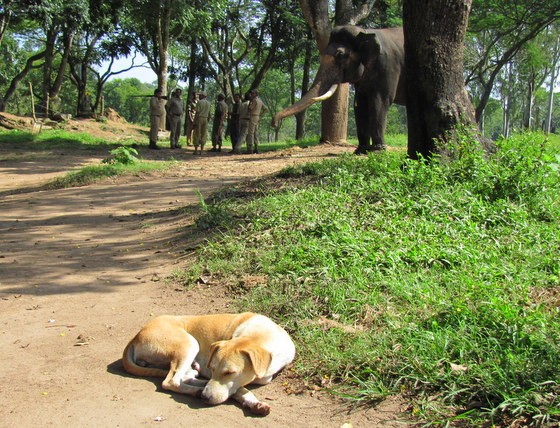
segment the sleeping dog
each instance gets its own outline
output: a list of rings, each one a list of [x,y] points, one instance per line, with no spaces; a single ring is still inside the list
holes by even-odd
[[[295,347],[287,332],[267,317],[252,313],[193,316],[160,316],[148,322],[125,348],[123,355],[123,367],[129,373],[141,376],[154,376],[165,377],[161,387],[172,391],[200,397],[209,404],[217,405],[232,397],[253,413],[259,415],[268,415],[271,406],[258,400],[253,393],[244,387],[249,384],[268,384],[274,375],[294,360]],[[198,374],[209,380],[199,379]]]

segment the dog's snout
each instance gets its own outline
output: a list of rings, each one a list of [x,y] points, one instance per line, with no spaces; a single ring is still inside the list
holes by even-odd
[[[201,397],[204,403],[210,405],[216,405],[221,403],[215,399],[216,398],[211,395],[210,395],[204,391],[203,391],[201,395]]]
[[[228,390],[221,388],[218,384],[218,386],[209,383],[203,390],[201,394],[201,398],[206,404],[213,405],[217,405],[222,403],[226,401],[229,397]]]
[[[211,404],[210,402],[210,398],[202,392],[201,397],[202,401],[207,404]]]

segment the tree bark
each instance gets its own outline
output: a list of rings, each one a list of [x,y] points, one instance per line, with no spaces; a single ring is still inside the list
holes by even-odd
[[[347,137],[348,105],[348,93],[343,91],[342,87],[348,85],[340,85],[338,91],[329,99],[322,103],[321,116],[321,136],[320,138],[322,142],[337,142],[346,141]],[[300,0],[300,4],[304,16],[310,27],[317,44],[320,54],[324,51],[328,44],[330,34],[331,26],[329,18],[329,2],[326,0],[313,1],[309,0]],[[346,106],[341,105],[346,102]]]
[[[407,78],[408,153],[409,157],[416,160],[420,157],[429,157],[436,152],[435,140],[446,141],[450,131],[461,125],[473,126],[476,122],[473,108],[464,86],[463,73],[463,46],[472,0],[428,0],[421,2],[414,0],[404,0],[403,8]]]
[[[322,103],[321,141],[334,143],[347,141],[349,84],[340,84],[338,89],[332,97]],[[300,0],[300,5],[304,16],[315,38],[320,54],[324,51],[328,44],[330,36],[331,26],[329,14],[329,0]],[[360,19],[368,15],[375,0],[365,0],[357,3],[351,0],[336,0],[335,5],[335,25],[354,24]]]
[[[169,49],[169,30],[171,18],[172,6],[171,4],[173,0],[166,0],[162,2],[161,14],[158,18],[157,23],[158,53],[159,63],[159,69],[155,70],[158,78],[158,86],[164,94],[167,94],[168,55]]]
[[[55,52],[55,44],[57,37],[57,29],[50,27],[46,32],[46,36],[45,51],[43,67],[43,81],[41,103],[39,106],[39,111],[46,117],[48,117],[48,113],[47,101],[50,96],[52,84],[51,80],[53,71],[53,64]]]

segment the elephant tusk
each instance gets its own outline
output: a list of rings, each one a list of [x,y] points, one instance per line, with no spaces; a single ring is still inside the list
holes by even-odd
[[[313,102],[316,102],[323,101],[329,98],[333,95],[336,90],[338,86],[338,84],[333,84],[327,92],[320,96],[312,98]]]

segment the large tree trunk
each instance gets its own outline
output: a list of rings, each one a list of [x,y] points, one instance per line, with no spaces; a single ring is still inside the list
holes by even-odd
[[[62,87],[73,41],[74,34],[70,31],[62,33],[63,39],[63,49],[60,61],[56,70],[54,68],[54,59],[57,54],[56,43],[58,36],[58,29],[54,27],[50,27],[46,33],[47,37],[43,68],[43,78],[42,103],[39,110],[43,112],[46,117],[50,117],[53,111],[60,107],[58,104],[58,96]]]
[[[48,103],[51,91],[52,83],[53,64],[55,52],[55,44],[57,37],[57,30],[51,27],[47,30],[46,35],[45,51],[43,67],[43,81],[41,103],[38,109],[45,117],[48,117]]]
[[[336,142],[346,141],[347,137],[348,111],[348,84],[342,84],[331,98],[322,103],[321,141]],[[331,25],[329,13],[329,0],[300,0],[300,5],[304,16],[317,42],[317,46],[321,54],[327,46],[330,37]],[[336,0],[334,25],[356,24],[359,20],[368,16],[375,1],[371,0]]]
[[[328,100],[322,103],[321,122],[321,141],[335,142],[346,141],[347,136],[348,106],[348,91],[341,90],[344,85],[340,85],[339,90]],[[300,4],[303,14],[311,29],[316,41],[320,53],[322,53],[328,44],[330,34],[331,26],[329,18],[329,6],[328,1],[324,0],[320,1],[300,0]],[[346,106],[339,105],[345,102]]]
[[[172,11],[168,8],[164,8],[163,17],[158,18],[158,48],[159,70],[157,70],[158,86],[162,90],[163,94],[167,95],[168,54],[169,36],[170,12]]]
[[[414,0],[404,0],[403,7],[406,65],[407,63],[407,104],[408,128],[408,154],[410,158],[428,157],[436,151],[435,140],[446,140],[450,131],[462,124],[475,127],[474,110],[464,86],[463,73],[463,55],[464,39],[472,0],[428,0],[421,2]]]
[[[339,143],[347,141],[348,112],[349,88],[349,84],[346,83],[338,85],[338,89],[331,98],[323,101],[321,114],[322,126],[322,131],[321,142],[328,143]]]

